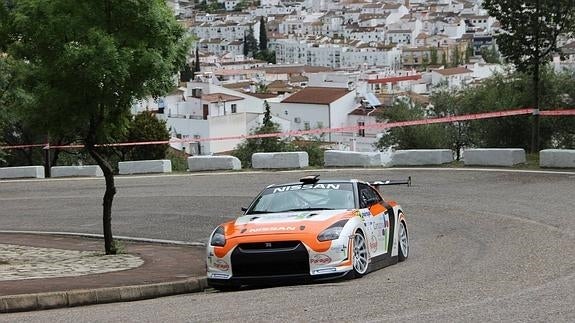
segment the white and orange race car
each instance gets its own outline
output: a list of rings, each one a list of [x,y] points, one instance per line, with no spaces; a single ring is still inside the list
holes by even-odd
[[[243,285],[288,282],[302,282],[340,278],[344,276],[360,277],[373,270],[407,259],[409,252],[409,242],[406,220],[403,210],[396,202],[384,200],[378,190],[383,185],[411,184],[411,180],[366,182],[355,180],[319,180],[319,175],[301,178],[299,183],[271,185],[264,189],[244,211],[243,216],[219,226],[212,232],[207,249],[207,276],[209,285],[220,290],[236,289]]]

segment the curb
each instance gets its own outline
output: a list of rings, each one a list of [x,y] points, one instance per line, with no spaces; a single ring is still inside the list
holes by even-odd
[[[75,290],[32,294],[28,294],[5,296],[0,296],[0,313],[7,313],[49,309],[119,302],[133,301],[187,293],[200,292],[207,289],[207,277],[200,277],[198,278],[189,278],[185,280],[171,282],[142,285],[136,285],[93,289]]]

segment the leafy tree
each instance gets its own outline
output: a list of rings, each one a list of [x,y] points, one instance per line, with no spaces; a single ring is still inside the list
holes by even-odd
[[[272,152],[293,151],[293,146],[284,139],[277,137],[266,137],[264,138],[250,138],[245,140],[237,146],[233,153],[242,163],[246,167],[251,167],[251,155],[258,152]],[[269,105],[265,100],[264,105],[265,110],[262,125],[256,128],[251,134],[262,134],[277,133],[281,130],[278,124],[273,122]]]
[[[195,73],[199,73],[201,70],[200,62],[199,49],[200,48],[196,47],[195,54],[195,63],[193,71]]]
[[[265,19],[262,15],[260,18],[260,22],[259,33],[260,31],[259,38],[259,50],[262,51],[266,51],[268,50],[267,46],[268,44],[267,31]]]
[[[440,124],[432,124],[417,126],[392,128],[376,143],[376,147],[382,151],[390,147],[398,149],[426,149],[443,148],[446,146],[445,141],[445,132]],[[410,103],[400,100],[394,103],[393,107],[386,109],[379,113],[377,117],[379,122],[394,122],[410,120],[419,120],[429,117],[427,109],[420,105]]]
[[[132,101],[149,96],[160,96],[173,87],[173,76],[183,64],[190,44],[185,32],[163,0],[112,0],[73,2],[62,0],[22,0],[15,2],[8,28],[11,41],[7,46],[9,55],[27,64],[24,75],[26,89],[34,98],[33,104],[25,106],[26,113],[43,117],[36,126],[53,135],[75,135],[77,141],[84,144],[86,151],[103,170],[107,187],[103,199],[103,226],[106,254],[115,254],[117,250],[113,239],[111,224],[113,199],[116,192],[113,169],[100,145],[111,143],[125,133],[129,118]]]
[[[452,51],[451,64],[453,67],[457,67],[460,63],[461,57],[459,50],[460,49],[456,46]]]
[[[170,139],[170,135],[166,126],[166,122],[157,118],[153,112],[145,111],[134,117],[128,128],[128,133],[126,139],[129,142],[158,141],[166,141]],[[128,158],[131,160],[147,160],[164,159],[166,155],[166,150],[169,145],[148,145],[144,146],[134,146],[129,149]]]
[[[465,63],[469,63],[471,58],[473,55],[473,46],[472,46],[468,43],[466,47],[465,54]]]
[[[437,49],[435,47],[431,47],[430,52],[430,64],[434,66],[438,64],[438,56]]]
[[[258,59],[263,60],[269,63],[274,64],[276,63],[276,58],[275,51],[272,51],[267,50],[263,51],[258,51],[254,56],[254,58]]]
[[[434,113],[438,117],[442,117],[460,115],[467,113],[466,109],[467,107],[461,104],[462,97],[458,92],[445,89],[441,89],[434,92],[430,97]],[[469,123],[463,122],[457,122],[442,124],[445,132],[445,136],[444,139],[447,147],[451,149],[455,152],[457,160],[460,160],[460,154],[463,148],[469,146],[470,142],[470,130]]]
[[[482,47],[481,50],[481,55],[483,59],[486,63],[493,64],[500,64],[501,60],[500,55],[494,43],[492,46],[488,47]]]
[[[541,69],[549,60],[552,54],[557,51],[557,38],[564,33],[573,33],[575,24],[575,4],[573,0],[484,0],[483,5],[489,14],[499,21],[504,32],[496,36],[498,46],[500,51],[507,60],[515,65],[518,71],[529,73],[533,79],[533,106],[538,110],[541,106],[541,89],[540,85]],[[539,150],[539,117],[537,113],[533,118],[531,151],[534,152]]]
[[[445,51],[442,52],[441,65],[444,65],[442,66],[447,67],[447,55]]]
[[[272,118],[271,113],[271,109],[269,104],[266,99],[265,101],[264,99],[264,112],[263,123],[263,127],[272,127],[273,125],[272,121],[271,120]]]
[[[186,62],[180,71],[180,81],[183,82],[187,82],[193,79],[194,75],[194,73],[190,67],[190,65]]]
[[[244,56],[251,56],[253,57],[258,51],[258,45],[257,41],[254,36],[253,26],[251,25],[250,24],[248,31],[244,37],[244,45],[243,43],[244,49]]]

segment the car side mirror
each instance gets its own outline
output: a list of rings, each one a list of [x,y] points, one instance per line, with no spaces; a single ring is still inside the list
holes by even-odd
[[[241,211],[245,212],[245,210],[246,212],[248,208],[246,207],[241,207]]]

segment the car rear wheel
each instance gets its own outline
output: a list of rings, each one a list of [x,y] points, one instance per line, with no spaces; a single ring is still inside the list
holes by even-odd
[[[363,276],[367,272],[369,263],[368,256],[367,243],[365,237],[361,231],[357,231],[353,238],[353,253],[352,257],[354,277],[359,277]]]
[[[399,227],[399,245],[398,260],[400,261],[404,261],[408,258],[409,252],[409,240],[407,230],[405,223],[405,222],[401,221]]]

